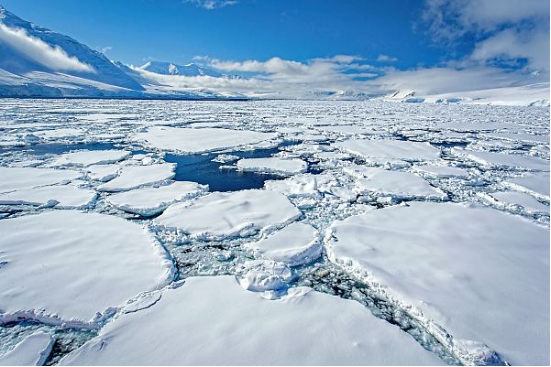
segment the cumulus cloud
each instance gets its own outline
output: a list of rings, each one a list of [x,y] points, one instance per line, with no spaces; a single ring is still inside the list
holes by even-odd
[[[465,63],[489,65],[501,64],[518,65],[526,62],[526,71],[539,71],[549,76],[549,17],[550,5],[546,0],[427,0],[423,18],[429,26],[429,33],[434,40],[451,45],[472,43],[472,52],[462,61]]]
[[[378,62],[395,62],[399,60],[395,57],[394,57],[387,55],[383,54],[379,54],[376,60]]]
[[[209,10],[211,10],[228,6],[234,5],[238,3],[238,1],[234,0],[184,0],[185,3],[189,3],[193,4],[197,7],[203,8]]]
[[[62,49],[59,46],[53,47],[39,39],[29,35],[22,29],[9,27],[4,24],[0,23],[0,38],[1,40],[32,60],[45,66],[53,70],[60,71],[71,71],[95,73],[95,70],[89,65],[81,62],[75,57],[70,56]]]

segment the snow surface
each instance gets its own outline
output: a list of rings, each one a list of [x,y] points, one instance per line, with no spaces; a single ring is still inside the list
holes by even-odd
[[[163,163],[165,164],[159,164],[144,166],[123,166],[120,171],[119,176],[98,187],[98,191],[114,192],[125,191],[141,187],[146,185],[158,183],[168,180],[174,177],[175,175],[174,171],[176,166],[175,164]]]
[[[155,223],[171,228],[178,228],[194,236],[209,239],[250,235],[259,231],[263,232],[276,227],[281,227],[297,219],[300,215],[300,211],[291,204],[285,196],[274,192],[261,190],[245,190],[231,193],[216,192],[200,198],[193,202],[185,202],[172,205],[160,216],[155,219]]]
[[[276,135],[271,133],[264,133],[252,131],[234,130],[219,128],[183,128],[161,127],[151,127],[147,132],[135,134],[134,138],[150,147],[166,151],[173,151],[183,153],[201,153],[221,150],[259,143],[276,137]]]
[[[308,167],[307,163],[299,159],[269,158],[249,158],[247,159],[242,159],[237,162],[237,169],[241,171],[256,172],[284,175],[286,176],[306,172]]]
[[[321,245],[318,232],[315,228],[308,224],[303,222],[297,222],[291,224],[272,235],[264,237],[259,241],[245,244],[245,247],[252,249],[254,253],[255,257],[269,259],[292,266],[302,265],[316,260],[321,254]]]
[[[521,177],[509,179],[503,183],[506,186],[538,196],[549,202],[550,198],[550,177],[549,173],[539,173],[529,174]]]
[[[504,207],[508,209],[510,208],[514,211],[516,206],[519,206],[529,214],[545,214],[549,215],[550,207],[543,204],[528,194],[522,192],[506,191],[497,192],[486,195],[485,197],[491,204]]]
[[[476,151],[470,151],[454,149],[454,153],[472,160],[486,167],[493,168],[503,168],[540,171],[549,171],[550,169],[549,162],[540,158],[492,152]]]
[[[54,343],[52,336],[41,332],[38,332],[27,337],[6,354],[0,356],[0,366],[43,366],[51,351]]]
[[[425,165],[423,166],[418,166],[414,167],[414,171],[424,174],[430,177],[445,178],[455,177],[460,178],[465,178],[469,176],[468,170],[461,168],[456,167],[444,166]]]
[[[325,242],[329,258],[349,271],[356,273],[373,284],[380,284],[387,296],[411,305],[422,311],[425,317],[445,328],[456,339],[466,339],[484,343],[501,354],[510,364],[547,364],[549,359],[549,231],[522,219],[487,208],[468,208],[458,204],[446,203],[414,203],[407,207],[394,207],[377,210],[336,222],[328,231]]]
[[[0,192],[7,192],[16,190],[27,189],[43,186],[67,182],[74,180],[82,176],[82,174],[76,171],[68,170],[47,169],[26,167],[13,167],[9,168],[5,167],[0,167]]]
[[[198,184],[194,182],[189,182],[181,181],[157,188],[142,188],[111,195],[107,197],[107,201],[114,206],[121,210],[132,213],[144,216],[150,216],[155,215],[163,211],[170,205],[178,201],[192,198],[208,190],[207,186]]]
[[[140,293],[161,287],[172,279],[172,266],[165,253],[140,226],[116,217],[93,213],[83,213],[75,211],[53,211],[41,214],[0,220],[0,245],[2,266],[0,272],[0,320],[8,320],[19,317],[35,319],[54,323],[69,322],[85,325],[100,321],[101,316],[110,308],[119,306]]]
[[[395,327],[375,317],[366,309],[357,303],[302,288],[290,290],[288,295],[278,300],[267,300],[260,294],[243,290],[233,277],[190,277],[181,287],[164,291],[160,300],[153,306],[137,312],[122,315],[102,329],[99,336],[86,343],[83,347],[62,360],[62,365],[148,364],[167,365],[415,365],[438,365],[443,362],[416,344],[412,338]]]
[[[83,151],[68,153],[62,155],[50,164],[52,166],[67,166],[71,165],[76,166],[82,166],[87,167],[96,164],[106,164],[115,163],[125,159],[131,155],[131,152],[119,150],[102,150],[98,151]]]
[[[76,209],[88,207],[96,197],[96,192],[88,189],[83,189],[68,185],[61,186],[48,186],[19,190],[6,193],[0,195],[0,205],[39,205],[54,206],[57,208],[76,208]]]
[[[410,161],[429,160],[434,160],[440,158],[440,150],[426,143],[422,143],[396,140],[374,140],[353,139],[333,144],[339,148],[361,157],[367,158],[398,159]]]

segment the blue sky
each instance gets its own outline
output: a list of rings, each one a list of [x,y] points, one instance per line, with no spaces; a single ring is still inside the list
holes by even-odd
[[[242,0],[236,4],[213,9],[206,9],[196,2],[187,2],[180,0],[103,0],[85,1],[63,0],[0,0],[5,7],[19,16],[45,27],[67,34],[92,47],[100,49],[108,47],[107,55],[117,60],[138,65],[150,59],[180,63],[190,62],[195,55],[206,55],[220,59],[244,60],[249,59],[264,60],[276,56],[286,59],[301,61],[319,57],[328,57],[339,54],[360,55],[374,62],[381,53],[398,59],[395,65],[402,68],[420,65],[433,65],[443,60],[447,52],[445,48],[435,47],[422,30],[414,31],[414,25],[419,22],[425,2],[408,0],[374,1],[357,0],[353,1],[315,0],[298,1],[286,0],[271,1],[265,0]]]
[[[150,60],[167,61],[182,64],[194,61],[227,73],[254,75],[255,79],[248,82],[238,81],[230,88],[257,88],[264,91],[285,90],[298,84],[325,90],[415,90],[425,93],[444,93],[452,90],[474,90],[543,82],[549,82],[549,2],[545,0],[388,0],[384,1],[346,0],[102,0],[87,1],[66,0],[0,0],[0,4],[22,18],[67,35],[103,52],[111,59],[138,66]],[[220,82],[204,78],[198,80],[173,79],[169,82],[208,88],[218,87]]]

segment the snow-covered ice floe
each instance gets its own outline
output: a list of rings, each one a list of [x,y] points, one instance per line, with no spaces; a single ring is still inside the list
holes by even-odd
[[[447,199],[447,194],[440,190],[432,186],[424,179],[412,173],[407,172],[393,171],[355,165],[347,167],[343,171],[350,175],[356,179],[356,184],[355,189],[360,193],[372,193],[378,197],[389,197],[393,199],[414,199],[437,200],[443,200]]]
[[[175,164],[165,163],[161,164],[158,164],[142,166],[123,166],[120,171],[119,175],[115,178],[98,187],[98,191],[115,192],[125,191],[141,187],[146,185],[158,183],[171,179],[175,176]]]
[[[539,172],[537,173],[529,174],[520,177],[508,179],[502,183],[502,185],[521,191],[526,192],[548,202],[550,201],[550,174],[547,172]]]
[[[469,175],[469,171],[463,168],[446,166],[425,165],[423,166],[417,166],[413,167],[413,170],[429,177],[434,178],[467,178]]]
[[[408,161],[437,160],[440,156],[440,150],[427,143],[414,142],[395,140],[374,140],[353,139],[333,144],[337,147],[363,158],[379,158],[382,162],[386,159],[399,159]]]
[[[155,219],[155,222],[165,227],[181,229],[194,237],[206,239],[220,239],[228,237],[249,236],[259,231],[263,232],[273,228],[281,227],[297,219],[301,213],[297,208],[293,206],[285,196],[274,192],[262,190],[244,190],[230,193],[215,192],[191,202],[184,202],[171,205],[165,212]]]
[[[173,279],[172,264],[163,248],[138,225],[117,217],[93,213],[83,213],[75,211],[51,211],[41,214],[0,220],[0,260],[3,264],[0,268],[0,320],[4,322],[21,319],[32,319],[54,324],[64,324],[87,327],[93,327],[110,313],[110,309],[123,305],[129,299],[143,292],[153,290],[163,286]]]
[[[519,155],[493,152],[477,151],[471,151],[460,149],[453,149],[453,153],[459,156],[464,157],[478,163],[486,168],[511,169],[530,171],[545,171],[549,172],[550,168],[550,161],[539,158],[523,156]]]
[[[290,289],[287,295],[275,300],[265,299],[262,294],[243,290],[232,276],[188,278],[181,287],[165,290],[157,304],[137,312],[122,314],[102,329],[99,335],[61,361],[62,365],[150,364],[163,365],[441,365],[442,361],[421,347],[408,335],[383,320],[375,318],[367,309],[355,302],[316,292],[304,287]]]
[[[19,167],[0,167],[0,192],[6,192],[25,189],[29,189],[42,186],[51,185],[68,182],[77,179],[83,175],[77,171],[69,170],[63,170],[43,168]]]
[[[318,232],[315,228],[308,224],[303,222],[295,222],[271,235],[266,236],[259,241],[245,244],[245,247],[253,250],[255,257],[269,259],[284,263],[290,266],[296,266],[305,264],[316,260],[321,254],[322,249]]]
[[[273,158],[252,158],[242,159],[237,162],[237,170],[242,171],[263,173],[276,174],[286,176],[306,172],[308,167],[307,163],[300,159],[293,159],[277,158],[271,157]]]
[[[97,164],[106,164],[115,163],[125,159],[131,155],[131,152],[122,150],[97,150],[95,151],[81,151],[64,154],[59,157],[49,164],[51,166],[82,166],[86,167]]]
[[[166,151],[171,151],[194,154],[227,149],[260,143],[266,140],[275,138],[277,134],[251,131],[225,129],[221,128],[184,128],[162,127],[152,127],[147,130],[147,132],[135,134],[134,138],[150,147]]]
[[[0,205],[23,205],[54,206],[57,208],[76,209],[85,208],[89,206],[97,196],[96,192],[92,190],[79,188],[69,185],[63,185],[61,186],[45,186],[18,190],[6,193],[0,194]]]
[[[254,260],[252,261],[247,261],[240,267],[238,271],[241,275],[238,275],[239,282],[244,289],[257,292],[266,292],[267,297],[271,297],[269,292],[277,291],[287,288],[288,284],[293,280],[293,275],[291,270],[286,264],[270,260]],[[277,298],[277,293],[273,295]]]
[[[383,296],[403,305],[413,307],[412,313],[426,322],[433,322],[446,330],[454,339],[454,347],[460,354],[463,348],[468,362],[469,344],[466,340],[484,343],[509,363],[535,365],[549,363],[549,230],[522,219],[488,208],[472,208],[450,203],[412,203],[410,207],[400,206],[371,211],[365,214],[335,222],[327,232],[325,243],[330,260],[376,287]]]
[[[175,202],[193,198],[208,190],[208,186],[199,184],[194,182],[189,182],[181,181],[157,188],[146,188],[136,189],[111,195],[106,199],[109,203],[121,210],[143,216],[152,216],[164,211],[167,207]],[[0,203],[2,198],[0,195]]]
[[[43,366],[53,347],[54,343],[54,338],[50,335],[46,334],[42,332],[38,332],[29,336],[24,339],[11,350],[0,357],[0,366]]]
[[[550,208],[537,200],[532,196],[524,192],[506,191],[497,192],[488,194],[481,194],[481,197],[491,205],[501,209],[505,209],[513,212],[517,212],[519,207],[528,214],[545,214],[549,215]]]

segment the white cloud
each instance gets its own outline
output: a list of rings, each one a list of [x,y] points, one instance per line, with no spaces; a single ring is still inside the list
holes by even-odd
[[[528,61],[527,71],[538,71],[549,75],[549,16],[550,6],[549,1],[543,0],[427,0],[423,18],[429,25],[429,33],[435,40],[449,44],[474,41],[472,53],[464,58],[463,62],[481,65],[504,64],[518,64],[519,59]]]
[[[59,46],[53,47],[38,39],[27,34],[24,29],[15,28],[11,28],[0,22],[0,39],[18,51],[34,61],[43,65],[53,70],[62,71],[95,72],[95,70],[89,65],[81,62],[75,57],[70,56],[62,49]]]
[[[185,3],[189,3],[193,4],[197,7],[200,7],[209,10],[220,8],[237,4],[239,2],[236,0],[184,0]]]
[[[383,54],[379,54],[376,60],[378,62],[395,62],[399,60],[395,57],[390,56]]]
[[[104,54],[108,52],[113,50],[113,47],[111,46],[105,46],[100,49],[100,52]]]

